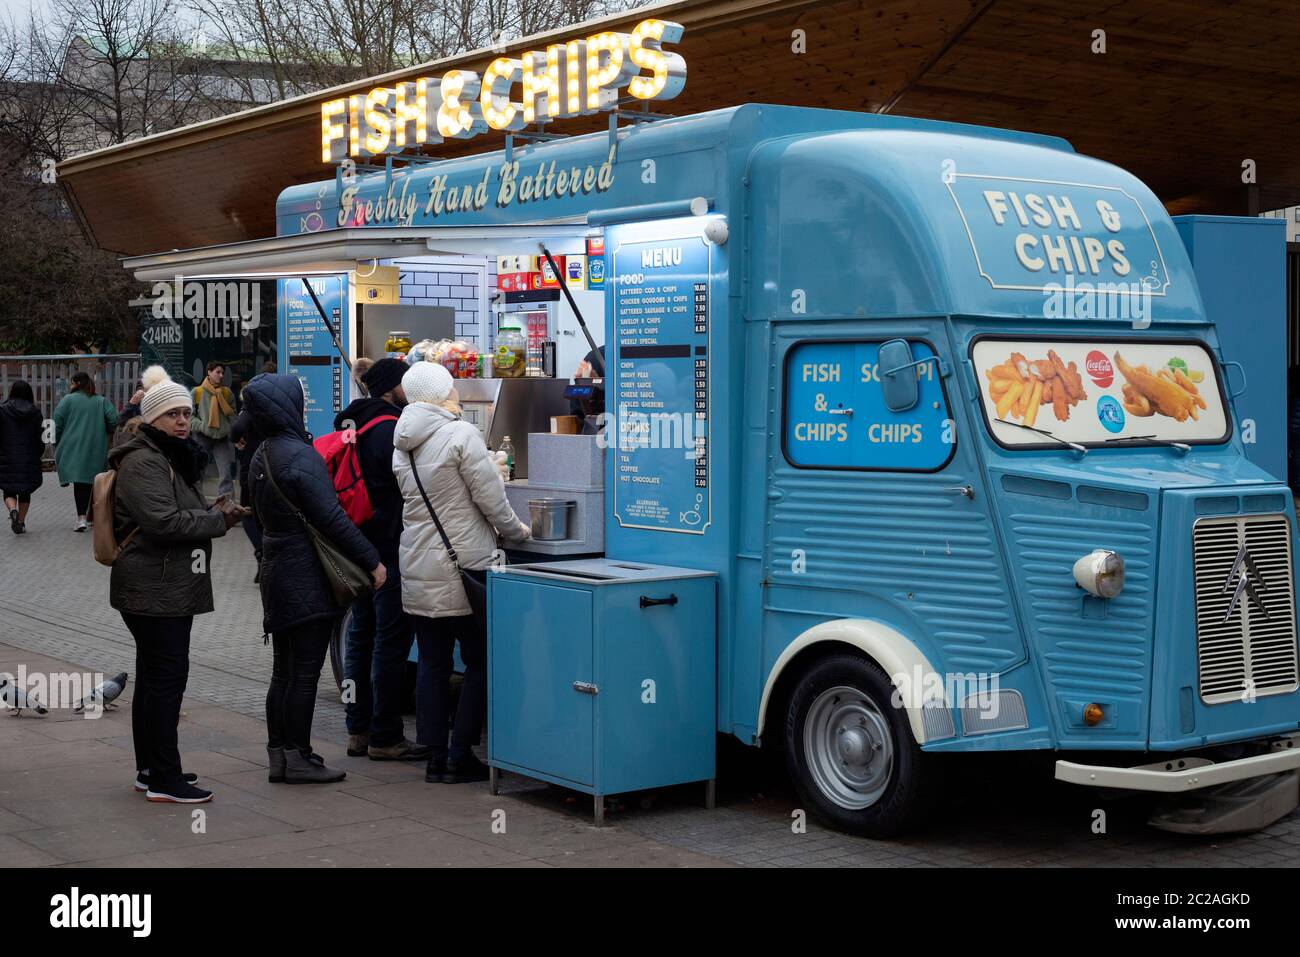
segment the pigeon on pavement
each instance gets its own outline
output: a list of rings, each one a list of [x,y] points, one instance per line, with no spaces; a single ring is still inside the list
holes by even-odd
[[[123,693],[129,676],[126,672],[121,672],[115,676],[102,682],[91,691],[74,709],[75,713],[80,713],[97,702],[106,710],[116,710],[116,706],[111,703]]]
[[[2,676],[0,680],[0,700],[9,710],[10,716],[21,716],[24,710],[31,710],[40,715],[48,714],[48,709],[41,704],[34,695],[29,695],[10,680],[9,676]]]

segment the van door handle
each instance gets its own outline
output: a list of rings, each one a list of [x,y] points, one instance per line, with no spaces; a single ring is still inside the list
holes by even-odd
[[[967,485],[945,487],[945,491],[958,493],[972,500],[974,497],[974,490],[972,485],[966,484]]]
[[[594,695],[598,694],[598,686],[594,683],[579,681],[574,681],[573,686],[574,690],[582,694]]]
[[[840,408],[826,410],[828,414],[835,415],[852,416],[854,411],[851,407],[846,409]]]

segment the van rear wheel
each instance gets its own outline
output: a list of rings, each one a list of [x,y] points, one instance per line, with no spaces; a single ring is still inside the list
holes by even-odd
[[[888,837],[915,823],[929,807],[932,795],[933,759],[919,750],[904,709],[893,707],[893,685],[876,663],[856,655],[838,654],[815,662],[802,677],[790,697],[785,722],[785,750],[787,766],[802,801],[821,819],[835,828],[870,837]]]

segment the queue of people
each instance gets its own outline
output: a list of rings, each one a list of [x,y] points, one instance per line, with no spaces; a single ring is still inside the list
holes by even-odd
[[[136,689],[132,719],[137,788],[155,802],[204,803],[213,797],[181,763],[177,735],[195,617],[213,610],[212,541],[242,523],[256,549],[265,636],[272,650],[266,705],[268,779],[276,783],[331,783],[346,777],[312,749],[316,690],[333,633],[349,606],[341,605],[321,555],[340,556],[364,570],[371,588],[352,603],[345,666],[348,754],[378,760],[424,761],[430,784],[486,780],[488,768],[472,754],[486,721],[486,627],[471,595],[503,545],[520,542],[530,533],[506,501],[503,470],[475,427],[462,419],[453,378],[441,364],[384,359],[364,365],[363,396],[340,413],[335,424],[354,448],[371,509],[358,523],[341,506],[334,479],[304,426],[305,393],[298,377],[264,372],[246,383],[239,414],[214,368],[193,392],[152,366],[120,414],[97,396],[89,376],[61,401],[54,416],[60,481],[75,485],[79,531],[94,521],[112,522],[110,600],[137,644]],[[0,408],[0,489],[16,526],[23,522],[31,491],[40,484],[38,437],[31,434],[30,391],[16,387]],[[221,440],[238,456],[240,483],[238,502],[224,470],[215,502],[203,498],[202,477]],[[418,648],[415,740],[408,739],[402,717],[406,669],[413,642]],[[453,655],[458,643],[465,671],[459,704],[451,715]],[[89,489],[106,462],[113,481],[94,486],[103,515],[95,516]],[[10,453],[21,446],[36,457],[35,475],[30,462]]]

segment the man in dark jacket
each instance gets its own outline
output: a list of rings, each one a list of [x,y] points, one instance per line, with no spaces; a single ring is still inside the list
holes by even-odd
[[[310,748],[311,727],[320,673],[341,608],[337,604],[307,526],[370,572],[375,589],[383,586],[387,576],[376,549],[348,518],[339,504],[324,461],[312,446],[304,426],[305,398],[301,381],[293,375],[259,374],[242,392],[254,426],[264,439],[249,468],[250,500],[264,532],[261,583],[265,629],[271,636],[274,648],[273,671],[267,698],[269,780],[296,783],[328,783],[343,779],[343,772],[330,769]]]
[[[405,739],[402,716],[406,669],[414,634],[412,622],[402,608],[397,549],[402,530],[403,499],[392,470],[394,428],[406,401],[400,382],[408,367],[402,360],[385,358],[374,363],[361,378],[369,397],[355,400],[335,418],[335,430],[356,430],[357,459],[375,515],[361,526],[362,533],[375,546],[388,573],[386,584],[373,595],[354,602],[346,647],[344,676],[353,682],[347,704],[348,754],[379,760],[426,760],[429,749]]]

